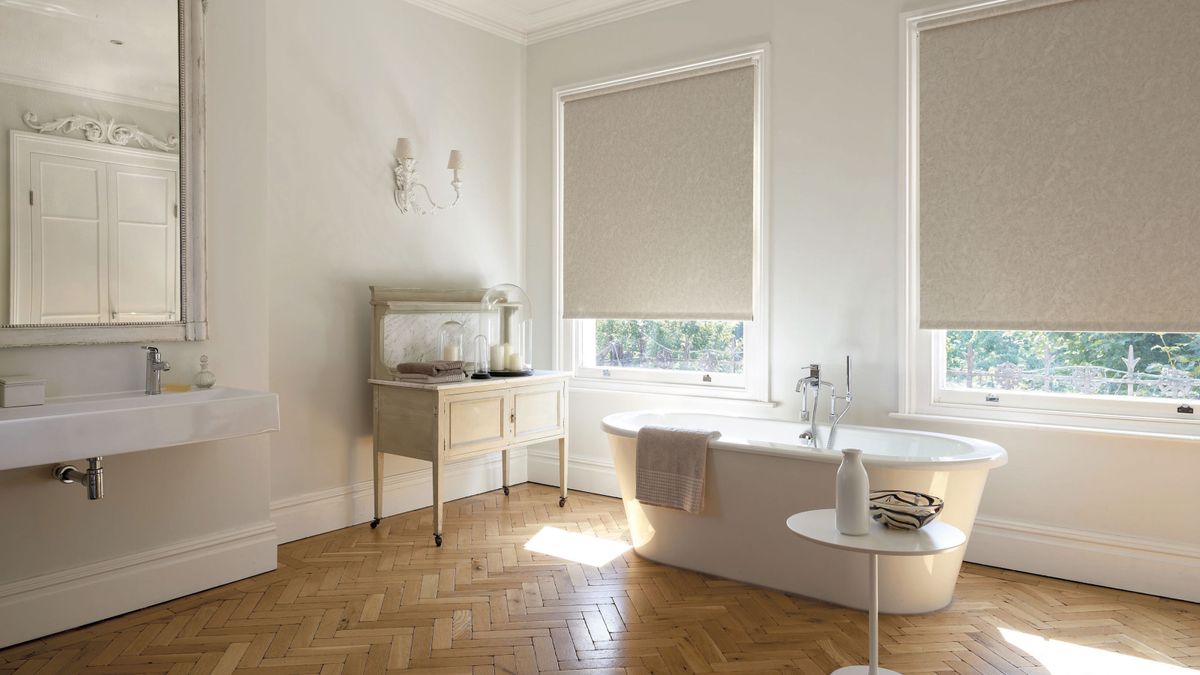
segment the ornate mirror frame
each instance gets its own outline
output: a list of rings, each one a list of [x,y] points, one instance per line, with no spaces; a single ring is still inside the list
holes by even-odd
[[[26,325],[0,327],[0,347],[200,340],[207,339],[205,243],[205,121],[203,15],[205,0],[178,0],[180,135],[181,139],[179,184],[180,200],[180,265],[181,321],[165,323]]]

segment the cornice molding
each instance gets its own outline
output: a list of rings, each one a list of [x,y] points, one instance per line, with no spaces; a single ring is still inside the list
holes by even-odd
[[[122,104],[166,112],[178,113],[178,102],[168,103],[162,101],[125,95],[117,93],[87,88],[65,83],[7,73],[0,72],[0,83],[81,97],[96,100]]]
[[[609,3],[599,0],[574,0],[568,9],[552,8],[538,12],[522,12],[502,3],[492,3],[482,6],[460,0],[407,0],[412,4],[520,44],[528,45],[679,4],[689,0],[634,0],[618,6],[605,8]],[[487,7],[487,11],[480,11],[482,7]]]
[[[527,45],[544,41],[605,24],[618,21],[686,2],[690,0],[638,0],[640,1],[558,22],[547,22],[534,28],[527,33]]]

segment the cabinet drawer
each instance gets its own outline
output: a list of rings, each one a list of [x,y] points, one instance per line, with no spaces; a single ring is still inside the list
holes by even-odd
[[[565,400],[564,383],[559,382],[551,384],[512,388],[512,401],[513,443],[524,443],[543,438],[558,436],[563,433],[565,410]]]
[[[503,447],[506,443],[506,428],[508,424],[508,406],[503,392],[487,392],[478,394],[467,394],[448,397],[445,404],[447,455],[451,457],[472,453],[494,447]]]

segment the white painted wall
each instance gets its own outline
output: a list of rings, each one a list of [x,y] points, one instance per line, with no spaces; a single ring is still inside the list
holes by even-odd
[[[771,360],[771,396],[778,408],[739,406],[750,415],[795,418],[799,408],[793,386],[807,363],[832,365],[831,379],[838,380],[844,353],[856,357],[855,402],[846,423],[896,426],[887,415],[897,409],[901,239],[898,222],[899,95],[901,84],[898,38],[901,13],[942,4],[927,0],[848,2],[841,0],[696,0],[528,47],[527,130],[528,289],[542,317],[551,310],[553,88],[694,60],[763,42],[770,42],[769,133]],[[1200,532],[1183,506],[1200,465],[1197,443],[1095,435],[1075,432],[1015,430],[959,423],[911,426],[996,440],[1008,449],[1011,463],[991,476],[969,558],[1048,574],[1168,593],[1144,582],[1152,576],[1174,576],[1175,585],[1200,580]],[[609,412],[650,407],[727,408],[715,401],[577,390],[572,392],[571,442],[578,465],[572,467],[573,486],[612,493],[608,449],[598,421]],[[532,480],[556,481],[547,458],[533,452],[529,468]],[[550,366],[550,324],[538,323],[539,366]]]
[[[105,460],[106,497],[90,503],[80,488],[50,481],[48,466],[0,472],[0,580],[0,644],[12,643],[160,601],[275,567],[268,507],[269,440],[264,436],[117,456]],[[202,343],[164,343],[159,345],[172,365],[163,382],[191,382],[201,353],[208,354],[220,384],[264,389],[268,388],[268,280],[264,263],[269,253],[265,213],[266,175],[265,59],[261,45],[265,15],[260,4],[235,0],[214,0],[208,9],[208,197],[209,311],[212,339]],[[0,373],[33,373],[47,378],[48,396],[142,389],[145,357],[137,344],[103,346],[0,349]],[[88,565],[222,537],[232,532],[263,532],[242,557],[215,559],[184,573],[144,574],[133,587],[122,586]],[[63,571],[71,581],[60,579],[42,591],[30,590],[29,581]],[[71,589],[72,598],[53,595]]]
[[[311,529],[283,533],[288,538],[363,520],[355,511],[352,486],[371,477],[371,404],[368,372],[371,284],[432,288],[481,287],[520,281],[523,264],[523,47],[400,1],[362,0],[350,12],[344,3],[321,0],[267,0],[268,197],[271,390],[280,392],[283,430],[272,437],[271,494],[275,506],[293,511],[319,499]],[[452,210],[429,216],[402,215],[393,203],[392,152],[398,135],[413,138],[420,172],[437,200],[451,197],[446,159],[451,148],[462,149],[466,158],[463,202]],[[427,463],[388,457],[388,474],[427,470]],[[318,520],[332,508],[340,509],[342,520]],[[430,503],[427,483],[412,487]],[[386,505],[388,513],[400,508],[399,502]]]

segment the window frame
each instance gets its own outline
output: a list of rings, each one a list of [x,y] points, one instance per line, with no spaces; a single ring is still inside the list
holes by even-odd
[[[948,9],[912,12],[901,17],[900,28],[901,63],[903,83],[899,104],[902,127],[899,170],[901,277],[900,324],[902,328],[899,343],[900,384],[898,417],[951,419],[1018,426],[1030,425],[1075,428],[1094,431],[1192,437],[1200,433],[1200,413],[1184,414],[1175,410],[1184,400],[1021,391],[982,388],[964,389],[944,387],[945,331],[919,328],[920,295],[919,162],[919,32],[924,24],[951,16],[1021,0],[994,0],[986,2],[975,2]],[[990,402],[985,398],[990,392],[1000,399]]]
[[[733,398],[766,401],[766,342],[757,321],[745,321],[743,331],[743,373],[708,373],[701,371],[680,371],[625,367],[603,367],[594,365],[595,319],[582,320],[563,320],[571,325],[572,344],[570,348],[573,375],[579,382],[593,388],[611,388],[635,391],[646,391],[721,398]],[[585,358],[589,354],[594,355],[592,360]]]
[[[553,361],[556,369],[570,371],[574,376],[573,387],[767,402],[769,395],[769,341],[767,243],[767,171],[768,93],[768,44],[759,44],[748,48],[688,61],[672,66],[642,71],[554,89],[553,233]],[[703,381],[704,373],[697,371],[673,371],[637,368],[604,368],[585,364],[581,356],[588,336],[594,346],[594,320],[562,319],[563,277],[563,151],[564,99],[571,95],[747,59],[756,62],[755,179],[753,216],[754,250],[754,321],[744,321],[744,366],[742,375],[712,373],[710,382]]]

